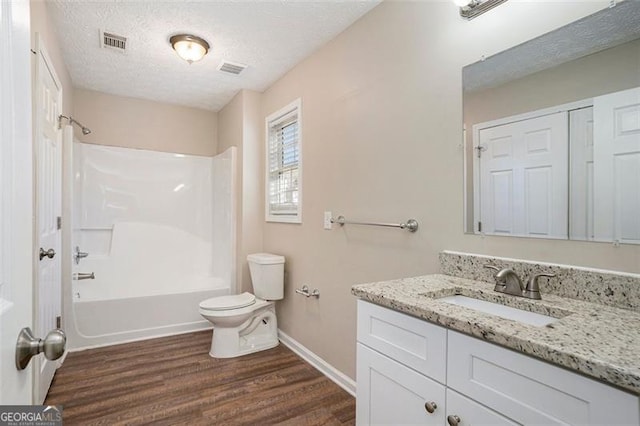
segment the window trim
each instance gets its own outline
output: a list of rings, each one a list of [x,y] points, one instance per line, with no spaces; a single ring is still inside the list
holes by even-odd
[[[302,224],[302,208],[303,196],[302,192],[303,182],[303,167],[302,142],[303,138],[302,113],[302,103],[300,97],[284,107],[266,117],[265,122],[265,182],[264,190],[265,222],[288,223],[293,223]],[[279,119],[293,112],[297,110],[298,134],[298,198],[297,211],[295,215],[275,215],[270,213],[269,187],[270,185],[269,174],[270,165],[269,161],[270,123]]]

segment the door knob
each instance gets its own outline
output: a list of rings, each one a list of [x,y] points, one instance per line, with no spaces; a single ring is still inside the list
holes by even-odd
[[[66,336],[63,330],[59,329],[54,329],[48,333],[44,340],[35,337],[29,327],[21,329],[17,340],[15,360],[17,370],[24,370],[32,357],[42,352],[48,360],[55,360],[59,358],[64,354],[66,343]]]
[[[39,253],[39,258],[41,261],[44,257],[48,257],[49,259],[53,259],[56,253],[54,249],[52,248],[46,251],[42,248],[40,248]]]

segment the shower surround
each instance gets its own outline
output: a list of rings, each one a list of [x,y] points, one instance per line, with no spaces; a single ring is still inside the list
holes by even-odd
[[[90,255],[72,264],[73,274],[95,272],[95,279],[71,280],[71,294],[64,297],[70,302],[72,319],[64,321],[72,348],[85,348],[211,327],[198,313],[198,303],[206,298],[228,294],[235,290],[235,183],[235,147],[215,157],[206,157],[86,144],[73,142],[73,219],[72,246]]]

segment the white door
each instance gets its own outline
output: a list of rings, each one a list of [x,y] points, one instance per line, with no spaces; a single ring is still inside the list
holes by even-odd
[[[42,43],[38,37],[36,49],[34,112],[37,183],[36,197],[37,221],[37,248],[50,252],[49,256],[39,256],[36,281],[35,308],[35,336],[43,337],[52,329],[58,328],[57,319],[61,314],[61,222],[57,221],[61,214],[62,131],[58,120],[61,113],[61,86]],[[34,401],[39,404],[43,402],[60,361],[49,361],[41,354],[34,359],[35,373]]]
[[[357,376],[356,421],[357,425],[443,425],[445,421],[445,387],[415,371],[359,343],[357,343]]]
[[[567,239],[568,233],[567,225],[568,219],[568,128],[566,111],[479,130],[479,142],[482,149],[479,164],[480,188],[480,213],[481,231],[487,234]]]
[[[594,197],[595,211],[594,232],[596,241],[617,241],[621,243],[631,243],[640,244],[640,87],[594,98]]]
[[[15,365],[15,352],[16,340],[21,329],[32,326],[33,261],[33,204],[31,108],[30,52],[29,1],[0,1],[0,84],[0,404],[30,404],[32,400],[32,368],[19,371]]]
[[[593,156],[593,107],[569,111],[570,129],[569,137],[570,141],[570,192],[569,235],[571,240],[594,240],[594,227],[593,216],[594,212],[593,187],[593,171],[594,167]]]

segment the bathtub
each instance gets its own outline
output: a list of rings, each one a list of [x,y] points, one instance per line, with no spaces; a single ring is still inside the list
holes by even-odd
[[[208,298],[229,294],[229,279],[211,276],[211,243],[182,230],[164,225],[134,222],[121,222],[115,224],[112,229],[100,229],[86,230],[90,234],[85,243],[90,255],[82,259],[73,269],[75,273],[94,273],[95,279],[73,280],[72,285],[72,303],[74,339],[74,347],[91,347],[210,328],[210,323],[202,318],[198,312],[199,303]]]
[[[223,288],[195,291],[183,293],[101,300],[81,299],[75,299],[73,303],[73,327],[76,333],[76,348],[82,348],[94,347],[193,331],[211,328],[211,324],[202,318],[198,312],[198,304],[207,298],[229,294],[228,286]]]
[[[73,227],[70,236],[72,251],[77,247],[89,255],[75,262],[67,257],[72,275],[94,273],[95,279],[76,280],[69,276],[64,282],[63,315],[62,322],[68,337],[67,346],[71,351],[212,328],[211,324],[198,314],[199,303],[208,298],[230,294],[236,291],[235,272],[235,147],[215,157],[203,157],[112,147],[87,145],[75,142],[65,153],[67,164],[73,164],[73,169],[66,173],[73,179],[73,194],[67,207],[71,212]]]

